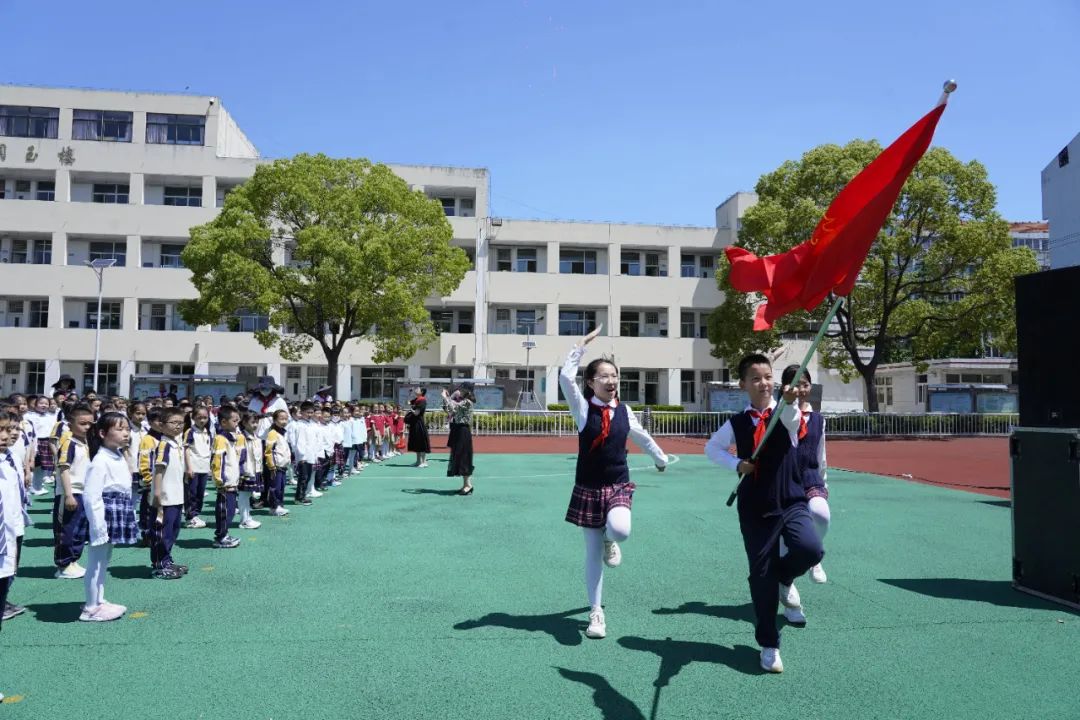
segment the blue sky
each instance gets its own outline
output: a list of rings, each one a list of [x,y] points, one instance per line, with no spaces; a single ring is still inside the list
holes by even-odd
[[[713,208],[734,191],[751,189],[761,174],[821,143],[873,137],[888,142],[933,106],[945,78],[960,82],[935,139],[962,159],[983,161],[999,191],[999,211],[1009,220],[1041,218],[1040,171],[1080,129],[1076,32],[1080,25],[1080,3],[1070,0],[959,2],[689,2],[490,0],[456,3],[197,0],[161,4],[115,0],[102,4],[0,1],[6,53],[0,76],[7,83],[197,93],[219,96],[265,157],[317,152],[389,162],[489,167],[492,175],[492,213],[506,217],[713,225]]]

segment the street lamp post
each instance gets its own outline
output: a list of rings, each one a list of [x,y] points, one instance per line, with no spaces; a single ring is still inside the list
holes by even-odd
[[[103,294],[103,274],[106,269],[113,266],[116,262],[115,258],[89,260],[85,264],[92,269],[97,277],[98,283],[97,311],[96,317],[94,367],[93,374],[93,387],[95,394],[99,391],[98,387],[99,371],[100,345],[102,298]]]

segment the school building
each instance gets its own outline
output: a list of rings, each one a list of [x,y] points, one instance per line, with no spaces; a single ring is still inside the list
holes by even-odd
[[[127,394],[133,375],[175,374],[276,376],[292,398],[307,396],[329,379],[317,349],[294,365],[256,343],[250,332],[266,325],[266,317],[245,314],[214,326],[187,326],[177,310],[178,301],[196,296],[180,257],[191,227],[212,220],[230,190],[251,176],[262,158],[218,97],[15,86],[0,86],[0,348],[0,392],[46,390],[62,374],[74,375],[80,388],[92,386],[97,321],[98,278],[90,263],[114,262],[102,272],[99,392]],[[724,364],[711,356],[705,328],[707,313],[723,300],[713,276],[718,255],[736,233],[739,215],[755,200],[753,194],[734,194],[716,209],[717,227],[676,227],[584,222],[553,222],[490,217],[486,169],[393,165],[409,184],[441,202],[453,229],[453,242],[466,250],[475,265],[452,295],[427,301],[441,336],[426,349],[395,364],[376,366],[369,343],[352,344],[342,356],[337,386],[356,398],[391,397],[395,379],[478,377],[531,379],[539,403],[558,402],[557,374],[570,344],[600,322],[605,332],[594,351],[613,355],[622,367],[622,396],[629,401],[702,407],[704,383],[730,379]]]
[[[1043,217],[1049,221],[1049,250],[1050,264],[1053,269],[1080,265],[1080,133],[1058,152],[1042,171],[1041,178]]]

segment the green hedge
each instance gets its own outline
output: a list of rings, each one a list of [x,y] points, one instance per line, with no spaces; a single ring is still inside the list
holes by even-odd
[[[652,405],[630,404],[630,408],[637,413],[647,408],[655,412],[685,412],[684,406],[678,405]],[[547,406],[548,411],[568,411],[570,407],[566,403],[554,403]]]

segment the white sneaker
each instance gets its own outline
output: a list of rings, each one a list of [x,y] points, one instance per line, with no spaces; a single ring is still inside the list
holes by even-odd
[[[806,625],[806,617],[802,609],[803,608],[784,608],[783,613],[788,622],[794,625]]]
[[[196,516],[187,522],[186,527],[190,529],[200,529],[206,527],[206,523],[200,517]]]
[[[783,666],[778,648],[762,648],[760,658],[760,667],[767,672],[774,673],[783,673]]]
[[[602,608],[596,608],[589,613],[589,624],[585,632],[587,637],[595,639],[601,639],[606,637],[606,623],[604,613]]]
[[[251,518],[245,520],[240,523],[239,527],[243,529],[256,529],[261,526],[261,522]]]
[[[281,517],[289,514],[289,510],[283,506],[279,506],[273,510],[272,513],[275,516]]]
[[[35,497],[45,495],[48,491],[42,488],[40,489],[31,489],[28,491],[30,495]]]
[[[814,583],[823,584],[827,582],[827,576],[821,564],[817,564],[812,567],[809,572],[810,578]]]
[[[604,541],[604,553],[603,562],[609,567],[618,567],[621,563],[621,552],[618,543],[613,541]]]
[[[311,498],[318,498],[323,496],[323,493],[321,491],[315,490],[314,489],[309,492],[307,496]]]
[[[86,570],[76,562],[74,562],[61,569],[58,569],[54,575],[55,578],[60,579],[77,579],[82,578],[86,575]]]
[[[787,608],[801,609],[801,598],[797,589],[794,584],[786,585],[779,583],[780,593],[780,602]]]

